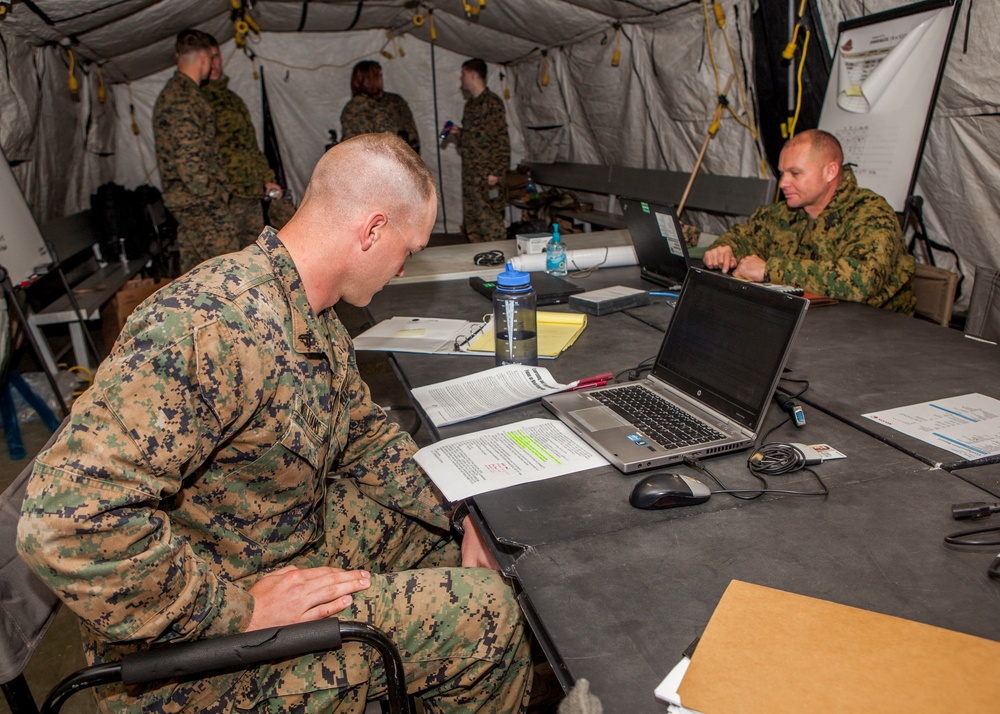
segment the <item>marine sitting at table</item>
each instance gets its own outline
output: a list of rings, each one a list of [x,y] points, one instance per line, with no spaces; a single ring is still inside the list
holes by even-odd
[[[787,141],[779,157],[780,185],[785,201],[757,209],[746,223],[734,225],[710,246],[704,256],[704,265],[750,281],[788,284],[841,300],[855,301],[911,315],[916,304],[913,289],[914,259],[907,251],[896,215],[883,197],[858,186],[852,170],[843,165],[843,153],[837,137],[820,130],[807,130]]]

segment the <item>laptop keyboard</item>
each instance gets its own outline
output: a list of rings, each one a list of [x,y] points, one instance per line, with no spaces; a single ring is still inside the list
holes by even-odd
[[[638,385],[628,385],[619,388],[594,392],[591,396],[622,416],[660,445],[668,449],[707,443],[725,438],[724,434],[704,423],[645,387]]]

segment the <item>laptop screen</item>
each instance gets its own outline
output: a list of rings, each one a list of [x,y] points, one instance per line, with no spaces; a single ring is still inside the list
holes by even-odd
[[[673,207],[660,205],[634,199],[622,198],[622,204],[628,229],[643,277],[659,284],[670,287],[683,284],[688,268],[688,255],[680,224]]]
[[[721,412],[744,427],[757,431],[771,395],[776,385],[799,323],[808,303],[804,300],[731,278],[692,268],[663,342],[653,375],[698,400]]]

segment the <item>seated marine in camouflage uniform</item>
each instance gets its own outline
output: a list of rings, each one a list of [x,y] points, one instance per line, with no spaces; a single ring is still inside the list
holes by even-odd
[[[415,443],[376,406],[358,372],[353,344],[332,308],[340,299],[362,307],[427,243],[438,205],[433,178],[418,156],[397,137],[378,133],[335,145],[319,161],[299,209],[280,233],[268,226],[253,246],[206,262],[149,298],[134,312],[52,448],[39,456],[22,509],[17,542],[23,559],[80,619],[88,661],[105,662],[163,643],[193,640],[331,617],[367,622],[387,632],[401,653],[409,692],[423,699],[426,713],[525,712],[532,678],[530,644],[515,596],[467,515],[460,546],[449,530],[453,510],[414,460]],[[385,674],[359,643],[350,642],[342,650],[268,663],[246,672],[224,672],[199,681],[143,688],[108,685],[97,690],[105,712],[363,712],[366,700],[385,692]]]
[[[733,226],[709,247],[704,256],[704,266],[733,272],[733,276],[753,281],[787,284],[842,300],[855,301],[911,315],[916,303],[913,289],[914,259],[907,251],[897,217],[885,199],[871,191],[858,186],[851,168],[843,166],[843,154],[838,140],[827,132],[809,129],[788,141],[779,156],[780,186],[786,199],[781,203],[757,209],[746,223]]]
[[[267,159],[259,147],[255,130],[248,107],[239,96],[228,88],[229,78],[223,74],[221,53],[217,40],[209,34],[211,42],[211,65],[208,80],[201,88],[202,93],[213,109],[216,129],[216,138],[231,194],[230,207],[237,224],[242,247],[254,242],[265,225],[262,201],[269,191],[277,189],[280,198],[281,188]],[[276,220],[269,215],[269,223],[280,230],[291,213],[282,220]]]
[[[362,134],[386,132],[400,136],[419,154],[420,144],[418,133],[412,113],[406,101],[400,95],[384,91],[382,69],[378,62],[366,60],[356,64],[352,71],[351,84],[352,97],[342,110],[341,119],[342,136],[345,140]]]
[[[176,38],[177,70],[156,99],[152,116],[153,131],[164,204],[178,221],[177,236],[180,252],[181,271],[185,272],[204,260],[240,248],[236,224],[229,205],[230,195],[226,176],[218,150],[214,115],[211,107],[199,91],[199,84],[209,76],[211,61],[209,36],[197,30],[183,30]]]

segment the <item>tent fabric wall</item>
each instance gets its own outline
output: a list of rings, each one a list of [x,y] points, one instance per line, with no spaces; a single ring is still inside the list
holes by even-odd
[[[715,110],[717,86],[705,40],[706,13],[702,3],[673,0],[490,0],[477,17],[467,17],[460,3],[425,0],[422,11],[433,8],[441,121],[461,118],[462,99],[458,91],[458,67],[464,58],[479,55],[491,63],[490,86],[500,94],[499,70],[505,70],[514,159],[574,161],[691,170]],[[28,199],[40,220],[83,207],[85,197],[110,174],[126,185],[157,181],[149,115],[152,103],[171,70],[173,36],[188,25],[209,31],[225,43],[233,89],[244,97],[259,122],[259,92],[248,60],[233,51],[229,0],[34,0],[43,17],[24,4],[14,4],[0,24],[3,46],[0,61],[11,80],[0,87],[0,144],[14,162]],[[252,46],[265,73],[292,190],[300,193],[348,97],[348,77],[354,60],[403,45],[407,57],[383,61],[387,88],[408,98],[418,122],[428,163],[437,172],[430,69],[430,21],[418,27],[405,0],[330,0],[305,4],[258,0],[252,9],[265,34]],[[957,247],[969,282],[976,265],[1000,266],[1000,244],[993,235],[1000,189],[1000,162],[996,150],[1000,64],[991,43],[1000,28],[1000,3],[964,1],[918,182],[932,239]],[[701,172],[759,177],[759,153],[750,134],[727,114],[705,157]],[[841,20],[908,4],[910,0],[809,0],[832,47]],[[749,27],[756,0],[723,0],[729,40],[738,56],[736,74],[752,76],[753,50]],[[460,224],[459,160],[454,147],[443,148],[441,169],[450,231]],[[72,36],[83,97],[68,101],[65,86],[65,53],[56,43]],[[95,106],[89,60],[102,63],[113,104]],[[707,8],[721,85],[733,70],[719,29]],[[129,90],[136,106],[140,137],[131,134]],[[612,68],[616,27],[620,28],[621,63]],[[722,228],[700,215],[686,217],[710,231]],[[542,86],[543,63],[548,62],[549,84]],[[743,111],[730,92],[735,110]]]
[[[955,305],[956,314],[967,312],[976,265],[1000,267],[1000,151],[1000,63],[995,44],[1000,27],[1000,3],[963,0],[918,175],[915,194],[925,197],[924,216],[930,238],[958,250],[962,263],[961,267],[965,278],[962,297]],[[843,20],[890,9],[910,3],[888,0],[817,0],[830,46],[835,47],[838,24]],[[935,258],[939,266],[955,269],[954,259],[946,253],[936,253]]]
[[[116,121],[113,110],[113,88],[107,86],[108,98],[103,105],[98,100],[96,75],[92,72],[77,71],[79,89],[74,97],[67,90],[67,68],[62,51],[51,47],[33,48],[18,38],[5,35],[2,51],[5,75],[10,79],[0,101],[0,143],[36,220],[42,222],[82,210],[90,205],[90,195],[97,186],[111,179],[114,173],[113,139]]]

